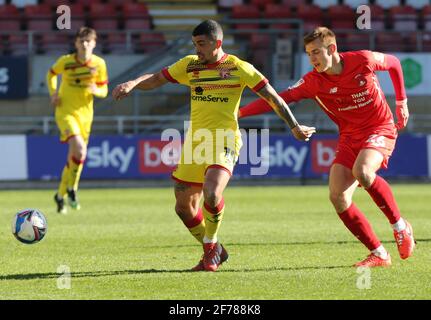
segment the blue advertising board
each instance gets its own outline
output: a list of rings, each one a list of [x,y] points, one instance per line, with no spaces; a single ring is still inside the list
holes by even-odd
[[[0,99],[23,99],[28,97],[28,89],[29,85],[28,74],[28,57],[24,56],[9,57],[7,56],[0,56]]]
[[[327,177],[331,163],[335,155],[337,140],[337,135],[315,135],[310,142],[301,142],[296,140],[290,135],[271,135],[264,137],[260,135],[248,135],[243,137],[243,147],[237,164],[234,171],[234,176],[239,179],[248,178],[270,177],[285,178],[323,178]],[[93,135],[90,140],[82,179],[128,179],[151,178],[165,178],[169,177],[179,158],[181,147],[180,142],[172,143],[168,141],[160,141],[160,136],[144,136],[140,135],[124,136],[99,136]],[[398,138],[396,148],[389,162],[389,168],[378,173],[388,177],[429,177],[429,166],[428,149],[427,136],[403,134]],[[67,150],[67,145],[59,143],[58,137],[46,136],[27,136],[28,174],[29,179],[58,179],[66,160]]]

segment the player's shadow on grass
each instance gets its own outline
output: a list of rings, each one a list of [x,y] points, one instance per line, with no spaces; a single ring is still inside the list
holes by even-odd
[[[76,278],[84,278],[88,277],[90,278],[108,276],[135,275],[140,274],[175,273],[192,273],[197,274],[189,269],[177,269],[173,270],[161,269],[144,269],[142,270],[99,271],[81,272],[77,272],[71,273],[71,279]],[[279,267],[257,268],[224,269],[220,269],[216,272],[228,273],[260,272],[283,271],[288,271],[322,269],[353,268],[347,264],[342,266],[313,266],[291,267]],[[29,274],[20,274],[0,275],[0,281],[7,280],[23,280],[46,279],[57,279],[65,276],[59,273],[33,273]]]
[[[183,270],[179,269],[174,270],[158,269],[145,269],[141,270],[100,271],[76,272],[71,273],[71,278],[94,277],[111,276],[135,274],[176,273],[196,273],[188,269]],[[337,266],[312,266],[290,267],[274,267],[250,269],[225,269],[221,268],[216,272],[233,272],[259,272],[282,271],[309,270],[318,269],[328,270],[333,269],[352,268],[352,265],[339,265]],[[278,245],[282,246],[289,245],[302,245],[325,244],[342,244],[357,243],[357,241],[353,240],[351,241],[333,241],[321,242],[317,241],[313,242],[293,242],[271,243],[227,243],[227,245],[238,246],[257,246]],[[57,279],[63,274],[50,272],[52,273],[11,274],[9,275],[0,275],[0,281],[5,280],[22,280],[45,279]],[[178,246],[149,246],[151,247],[162,248],[183,247],[196,246],[194,245],[180,245]],[[416,239],[417,243],[424,242],[431,242],[431,239]],[[383,240],[382,243],[390,243],[395,242],[392,240]]]

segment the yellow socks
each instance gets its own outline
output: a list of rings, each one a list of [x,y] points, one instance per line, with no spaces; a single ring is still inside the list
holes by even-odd
[[[72,156],[70,161],[69,162],[69,173],[67,187],[69,189],[77,190],[81,174],[83,167],[84,160],[79,160]]]
[[[64,198],[65,194],[66,196],[68,182],[69,174],[69,166],[70,165],[66,164],[63,169],[60,182],[57,193],[59,198]]]
[[[222,198],[218,205],[214,209],[205,203],[204,204],[203,212],[205,217],[205,235],[208,240],[214,240],[211,242],[217,242],[217,234],[223,218],[224,208],[224,199]]]
[[[192,235],[202,244],[203,242],[203,238],[205,235],[205,222],[203,218],[202,211],[200,208],[197,214],[191,221],[185,222],[183,221],[186,226],[189,230]]]

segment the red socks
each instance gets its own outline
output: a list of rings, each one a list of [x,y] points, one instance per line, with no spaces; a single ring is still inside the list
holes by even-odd
[[[362,212],[358,209],[353,202],[350,207],[343,212],[339,214],[340,218],[353,235],[361,241],[370,251],[376,249],[381,245],[379,240],[373,231],[368,221]]]
[[[381,209],[388,219],[391,224],[395,224],[400,218],[400,212],[390,187],[388,183],[384,179],[377,175],[372,185],[366,190],[370,195],[379,208]]]

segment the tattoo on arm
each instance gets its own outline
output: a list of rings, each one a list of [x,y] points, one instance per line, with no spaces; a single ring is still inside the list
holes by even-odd
[[[276,92],[271,85],[267,84],[261,89],[257,93],[258,95],[268,102],[280,118],[281,117],[288,125],[292,129],[298,125],[298,123],[290,109],[286,103]]]
[[[190,189],[191,186],[188,184],[181,183],[179,182],[175,182],[175,186],[174,187],[176,192],[184,192],[189,189]]]

